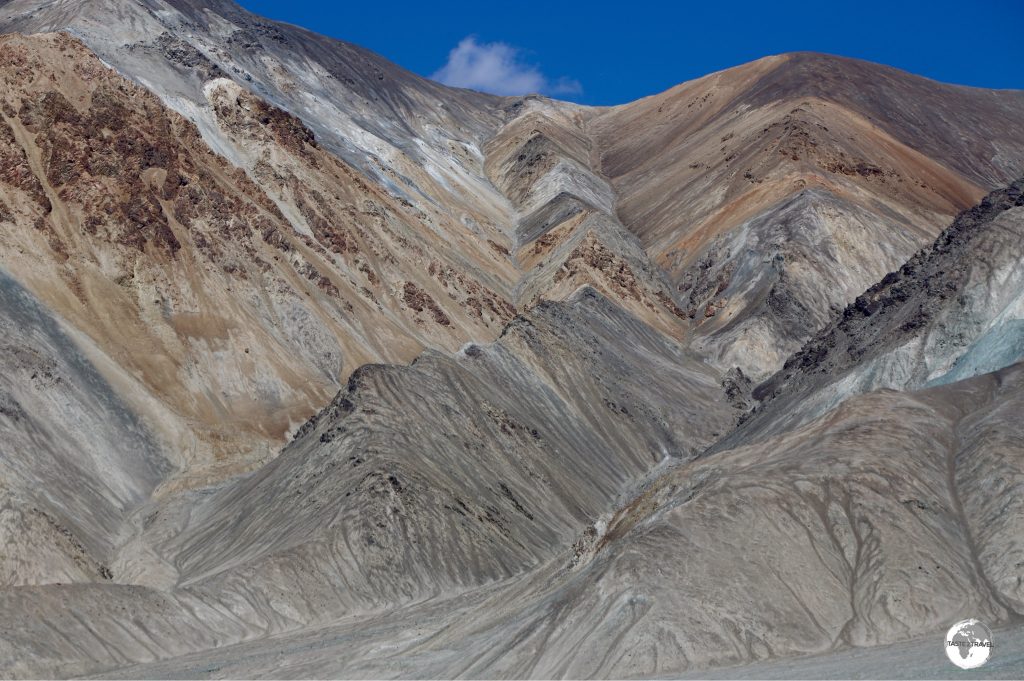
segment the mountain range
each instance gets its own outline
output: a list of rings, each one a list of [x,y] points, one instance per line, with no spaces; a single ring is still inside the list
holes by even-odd
[[[870,62],[808,52],[766,57],[619,107],[589,107],[539,96],[501,97],[442,86],[356,46],[252,15],[229,0],[11,0],[0,3],[0,611],[0,676],[165,677],[657,677],[941,636],[952,622],[972,616],[1019,636],[1024,607],[1024,425],[1024,93],[945,85]]]

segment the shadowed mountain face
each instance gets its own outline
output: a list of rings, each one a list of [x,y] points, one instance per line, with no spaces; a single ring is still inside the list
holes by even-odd
[[[230,2],[87,0],[83,2],[0,1],[0,250],[0,676],[126,675],[559,677],[660,675],[930,636],[965,616],[1013,626],[1023,613],[1020,496],[1024,466],[1019,440],[1024,316],[1023,239],[1024,95],[947,86],[866,62],[806,53],[765,58],[621,107],[595,109],[535,96],[502,98],[438,86],[357,47],[253,16]]]

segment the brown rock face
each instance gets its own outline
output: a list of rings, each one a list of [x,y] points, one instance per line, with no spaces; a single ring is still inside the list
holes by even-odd
[[[940,84],[884,67],[827,55],[803,53],[770,57],[686,83],[664,93],[598,114],[589,126],[599,149],[600,166],[619,196],[616,213],[639,238],[648,254],[664,268],[687,309],[707,310],[724,298],[729,302],[694,330],[693,346],[724,370],[735,364],[754,377],[765,378],[838,310],[932,239],[955,214],[978,201],[985,192],[1014,180],[1024,166],[1024,99],[1019,92],[992,92]]]
[[[212,92],[215,115],[227,134],[264,153],[249,174],[210,152],[195,125],[167,109],[155,96],[112,72],[71,37],[3,38],[3,115],[0,124],[2,194],[12,226],[2,243],[6,268],[55,311],[87,335],[98,351],[115,360],[122,378],[178,416],[171,439],[195,437],[187,467],[237,469],[263,459],[288,430],[328,399],[348,373],[365,360],[406,360],[423,344],[454,348],[467,336],[494,337],[513,312],[509,303],[436,245],[422,241],[407,208],[316,145],[312,133],[294,117],[236,88],[225,86]],[[410,262],[429,258],[451,273],[444,282]],[[420,313],[426,308],[433,323],[423,328]],[[422,279],[405,282],[405,270]],[[402,342],[381,342],[397,334]]]

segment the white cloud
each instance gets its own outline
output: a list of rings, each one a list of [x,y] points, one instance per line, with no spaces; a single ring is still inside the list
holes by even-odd
[[[471,36],[462,40],[450,53],[446,65],[432,75],[433,79],[450,86],[473,89],[500,95],[521,95],[535,93],[550,95],[578,94],[583,91],[580,82],[570,79],[562,78],[552,81],[535,66],[522,62],[519,49],[505,43],[478,43],[475,37]]]

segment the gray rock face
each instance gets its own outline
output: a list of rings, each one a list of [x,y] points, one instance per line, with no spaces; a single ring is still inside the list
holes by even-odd
[[[1007,489],[1021,484],[1021,448],[1011,442],[1018,427],[1002,419],[1022,397],[1021,366],[1000,373],[918,393],[875,393],[848,401],[829,414],[779,436],[704,458],[663,476],[609,523],[608,540],[578,577],[568,581],[570,608],[539,608],[544,627],[564,632],[566,648],[550,645],[546,671],[574,676],[620,676],[631,670],[658,677],[705,665],[743,664],[771,656],[823,652],[847,645],[864,646],[936,632],[965,612],[979,612],[981,620],[1013,621],[1020,611],[1020,584],[997,577],[1019,569],[1018,548],[996,557],[988,538],[1020,531],[1021,514],[996,515],[995,509],[1016,496],[995,495],[985,480],[1004,476]],[[572,642],[571,621],[599,622],[596,635]],[[571,658],[567,668],[558,668],[560,653]]]
[[[120,540],[124,519],[144,501],[175,463],[164,458],[147,426],[135,416],[82,352],[57,319],[16,282],[0,270],[0,504],[2,551],[0,555],[0,581],[5,587],[68,581],[97,581],[111,578],[109,565]]]
[[[319,603],[340,596],[342,609],[414,600],[434,591],[498,580],[523,571],[571,544],[579,532],[653,467],[692,457],[732,424],[732,409],[726,405],[710,371],[588,289],[567,304],[549,304],[512,323],[494,346],[469,345],[454,358],[432,353],[422,356],[410,368],[366,366],[351,377],[348,389],[304,428],[276,461],[249,478],[216,493],[193,511],[188,528],[161,549],[172,555],[184,585],[217,584],[210,595],[224,591],[225,579],[251,592],[262,587],[294,602],[299,591],[315,589]],[[347,583],[343,591],[303,577],[327,545],[336,559],[322,568],[327,583]],[[285,573],[301,565],[293,584],[284,583]]]
[[[881,388],[904,389],[947,383],[1007,366],[1024,358],[1019,335],[1024,308],[1024,181],[1020,180],[989,195],[977,206],[961,214],[935,241],[861,295],[787,362],[782,370],[754,390],[753,396],[763,402],[742,432],[732,435],[739,442],[759,431],[774,432],[823,412],[849,396]]]
[[[701,260],[684,273],[681,288],[688,292],[684,306],[703,320],[692,340],[693,348],[719,365],[739,367],[756,379],[765,379],[764,369],[780,365],[835,314],[862,291],[859,282],[874,281],[900,265],[917,244],[915,235],[900,231],[874,213],[816,188],[802,191],[714,241]]]

